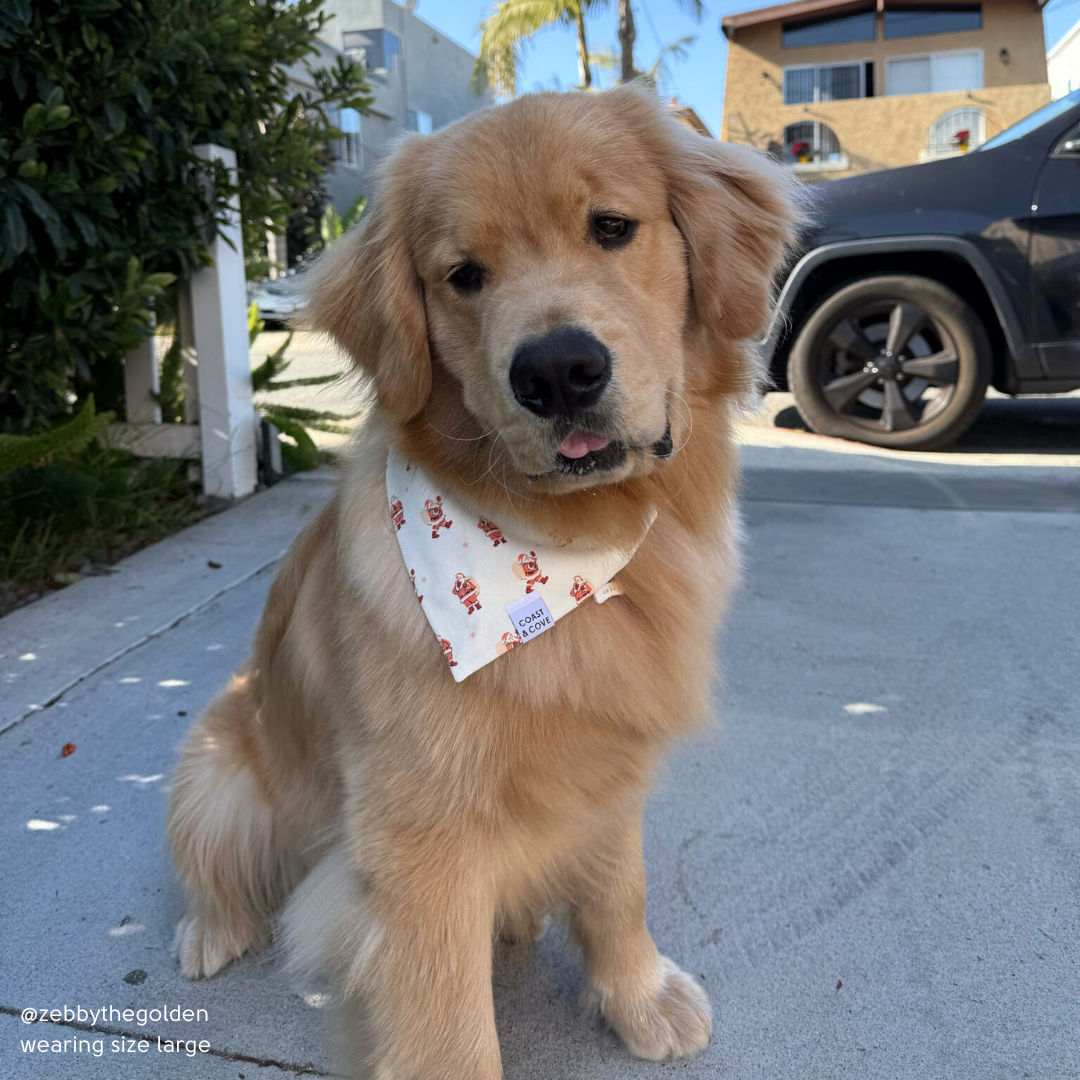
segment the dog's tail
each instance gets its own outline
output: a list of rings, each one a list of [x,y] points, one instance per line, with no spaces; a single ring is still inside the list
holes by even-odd
[[[303,871],[278,829],[270,799],[260,780],[253,736],[258,708],[250,674],[242,669],[191,730],[183,748],[171,790],[167,829],[175,863],[188,900],[188,910],[177,928],[173,946],[179,955],[183,974],[189,978],[207,977],[263,940],[271,916]]]

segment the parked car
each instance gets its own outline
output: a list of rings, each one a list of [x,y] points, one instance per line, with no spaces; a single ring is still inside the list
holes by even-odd
[[[798,409],[812,431],[905,450],[938,448],[958,438],[974,421],[989,385],[1009,395],[1059,393],[1080,388],[1080,91],[1049,104],[969,153],[923,164],[871,173],[820,185],[815,220],[803,254],[784,282],[772,334],[763,349],[775,381],[792,389]]]
[[[257,303],[259,316],[271,329],[286,324],[302,313],[305,303],[303,292],[303,275],[307,270],[308,263],[299,263],[278,277],[264,280],[249,289],[248,301]]]

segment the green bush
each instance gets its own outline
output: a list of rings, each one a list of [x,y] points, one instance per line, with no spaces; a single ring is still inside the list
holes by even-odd
[[[281,379],[292,362],[285,356],[294,337],[291,331],[280,346],[252,371],[253,390],[256,396],[256,408],[261,416],[272,423],[285,439],[280,444],[284,463],[290,471],[309,471],[328,459],[318,448],[311,434],[312,430],[348,435],[355,429],[345,422],[356,419],[359,413],[344,414],[285,405],[273,399],[259,398],[258,395],[303,386],[320,386],[338,381],[342,376],[338,374]],[[253,303],[249,309],[249,340],[252,345],[265,326],[258,316],[257,305]],[[362,210],[361,199],[359,211],[355,206],[348,212],[357,218]]]
[[[93,395],[90,395],[77,415],[66,423],[35,435],[17,435],[0,433],[0,479],[22,467],[47,461],[56,456],[64,456],[78,453],[91,443],[110,421],[111,414],[96,414]]]
[[[199,223],[212,230],[232,192],[219,169],[214,178],[192,152],[198,143],[224,144],[237,152],[246,255],[256,255],[263,245],[268,221],[281,228],[326,167],[328,143],[341,134],[330,122],[338,106],[365,109],[371,101],[358,66],[342,59],[333,69],[313,71],[316,99],[307,102],[290,90],[285,68],[307,58],[325,19],[316,0],[0,0],[0,432],[36,432],[63,418],[93,391],[101,408],[116,408],[122,401],[122,355],[150,331],[154,300],[175,277],[188,275],[207,260]]]
[[[76,454],[20,468],[0,477],[0,615],[41,590],[69,583],[82,573],[114,561],[191,523],[201,515],[195,488],[187,479],[187,462],[163,459],[139,459],[125,452],[92,443]]]

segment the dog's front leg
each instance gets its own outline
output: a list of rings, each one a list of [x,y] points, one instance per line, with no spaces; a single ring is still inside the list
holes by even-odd
[[[586,967],[585,1003],[600,1010],[635,1055],[652,1060],[689,1055],[705,1048],[711,1033],[711,1009],[705,993],[694,980],[658,952],[645,923],[646,886],[641,836],[640,806],[625,819],[610,824],[587,862],[572,912],[573,929],[583,948]]]
[[[482,847],[457,836],[402,835],[399,830],[391,837],[370,837],[364,849],[386,852],[388,858],[360,872],[365,894],[363,905],[368,928],[362,977],[353,997],[358,1021],[356,1069],[364,1080],[497,1080],[503,1075],[495,1025],[492,986],[493,896],[476,854]]]

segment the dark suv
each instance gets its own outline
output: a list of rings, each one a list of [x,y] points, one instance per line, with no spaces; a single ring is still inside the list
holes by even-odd
[[[1047,394],[1080,389],[1080,91],[1050,104],[965,155],[821,184],[813,230],[780,293],[781,315],[763,349],[775,381],[792,389],[800,412],[813,431],[896,448],[925,449],[943,446],[962,434],[976,417],[989,384],[1007,394]]]

